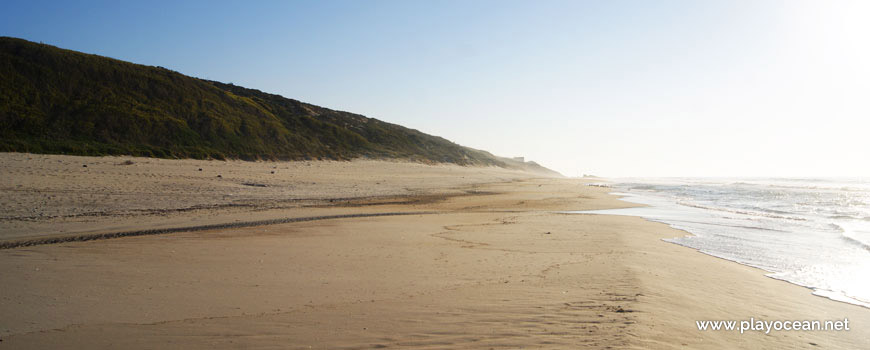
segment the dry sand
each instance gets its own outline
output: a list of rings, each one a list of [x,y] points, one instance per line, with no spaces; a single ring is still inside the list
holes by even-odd
[[[409,196],[419,199],[425,194],[434,198],[468,194],[478,184],[528,178],[530,174],[497,168],[464,167],[447,165],[431,166],[422,164],[384,161],[360,161],[266,162],[175,160],[125,157],[87,157],[6,153],[0,153],[0,243],[35,237],[66,236],[137,230],[145,228],[175,228],[296,217],[364,212],[362,203],[402,201]],[[334,207],[328,211],[320,210],[324,206]],[[345,210],[334,210],[341,205]]]
[[[334,219],[0,249],[0,348],[231,348],[334,349],[398,348],[448,349],[579,348],[699,349],[756,348],[859,349],[868,347],[870,310],[813,296],[807,289],[765,277],[761,271],[712,257],[660,240],[686,233],[633,217],[557,213],[561,211],[624,207],[628,205],[579,179],[555,179],[501,170],[369,161],[357,162],[261,163],[132,159],[134,165],[117,165],[128,158],[95,158],[0,154],[3,176],[2,233],[6,242],[50,235],[75,236],[128,228],[171,227],[323,215],[426,212],[422,214]],[[695,320],[742,320],[752,317],[768,320],[820,320],[850,318],[850,332],[753,332],[697,331]],[[245,186],[242,182],[264,183],[267,187]]]

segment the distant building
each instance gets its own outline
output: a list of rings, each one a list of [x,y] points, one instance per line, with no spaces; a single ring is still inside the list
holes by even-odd
[[[512,159],[516,161],[523,162],[524,162],[524,157],[513,157]]]

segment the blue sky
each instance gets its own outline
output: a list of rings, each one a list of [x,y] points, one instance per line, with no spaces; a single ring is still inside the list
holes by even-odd
[[[7,1],[0,4],[0,34],[144,64],[163,66],[191,76],[228,82],[397,123],[504,156],[525,156],[569,175],[589,173],[611,176],[870,176],[870,163],[863,161],[870,144],[868,121],[870,114],[870,24],[870,2],[854,1],[383,1],[133,2]]]

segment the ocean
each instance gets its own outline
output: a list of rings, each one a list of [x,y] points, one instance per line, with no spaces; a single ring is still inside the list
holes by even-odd
[[[601,214],[632,215],[667,224],[692,234],[665,240],[673,243],[696,249],[704,253],[768,271],[768,276],[810,288],[817,295],[870,308],[870,179],[845,178],[667,178],[663,179],[621,179],[610,184],[616,194],[628,201],[648,205],[640,208],[594,211]]]

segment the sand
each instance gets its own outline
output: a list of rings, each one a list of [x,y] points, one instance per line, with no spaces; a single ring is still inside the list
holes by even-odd
[[[330,206],[329,214],[361,213],[363,204],[401,201],[410,196],[418,198],[425,194],[435,198],[467,194],[478,184],[528,178],[530,174],[497,168],[465,167],[446,165],[430,166],[422,164],[384,161],[366,161],[262,162],[177,160],[125,157],[87,157],[6,153],[0,153],[0,208],[0,243],[35,237],[75,236],[159,228],[173,228],[325,215],[321,207]]]
[[[456,349],[575,348],[699,349],[758,348],[856,349],[868,347],[870,310],[811,295],[808,289],[765,277],[763,272],[660,240],[687,233],[634,217],[559,213],[563,211],[627,207],[604,188],[585,186],[591,180],[551,178],[496,169],[372,161],[287,163],[132,159],[134,165],[116,165],[128,159],[0,154],[4,179],[2,233],[6,242],[49,236],[74,237],[131,228],[199,226],[270,219],[353,214],[403,213],[399,215],[339,218],[0,249],[0,348],[193,348],[365,349],[370,348]],[[772,320],[821,320],[850,318],[851,332],[754,332],[698,331],[695,320],[743,320],[751,317]],[[261,183],[268,187],[245,186],[241,182]]]

